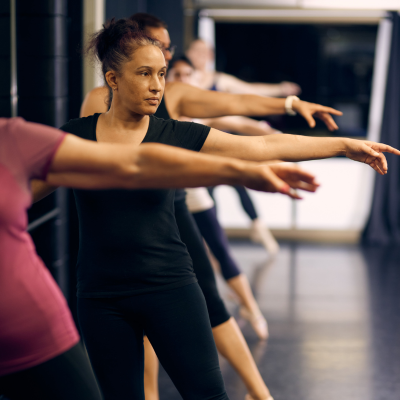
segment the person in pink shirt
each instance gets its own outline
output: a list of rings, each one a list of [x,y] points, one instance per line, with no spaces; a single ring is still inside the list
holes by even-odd
[[[27,211],[32,201],[30,179],[41,179],[50,184],[90,189],[121,188],[158,188],[198,186],[239,183],[257,190],[284,193],[292,197],[298,196],[290,190],[289,185],[315,191],[317,186],[312,175],[291,166],[261,166],[257,163],[201,154],[160,144],[150,143],[139,146],[91,142],[46,126],[27,122],[20,118],[6,119],[0,117],[0,392],[10,399],[73,400],[99,400],[101,396],[84,350],[79,346],[80,338],[66,302],[53,278],[36,253],[31,237],[27,232]],[[291,172],[289,184],[284,181],[287,172]]]

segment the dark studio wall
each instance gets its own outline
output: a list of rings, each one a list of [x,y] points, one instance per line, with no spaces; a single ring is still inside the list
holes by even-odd
[[[146,12],[154,15],[161,19],[167,23],[171,39],[171,43],[178,46],[177,52],[183,52],[183,46],[184,40],[183,36],[184,28],[184,17],[183,0],[106,0],[106,19],[109,19],[113,17],[120,18],[127,17],[138,12]]]
[[[11,51],[11,47],[10,43],[11,39],[10,30],[10,5],[8,1],[0,1],[0,36],[2,39],[0,42],[0,71],[1,75],[0,84],[0,117],[11,117],[11,111],[10,84],[11,69],[10,66],[11,62],[10,55]]]
[[[341,109],[345,115],[341,117],[340,130],[334,134],[364,137],[367,130],[377,29],[377,25],[341,24],[312,24],[230,23],[216,22],[216,66],[217,70],[232,74],[246,81],[278,83],[285,80],[298,83],[302,87],[301,99]],[[309,134],[306,122],[299,116],[294,118],[288,117],[271,117],[271,121],[279,130]],[[317,134],[330,135],[322,122],[317,121],[317,129],[313,131]]]
[[[16,45],[18,102],[17,115],[29,121],[41,123],[56,127],[59,127],[70,119],[78,117],[80,105],[82,101],[82,59],[79,49],[82,32],[82,0],[15,0],[16,20]],[[69,277],[68,200],[70,193],[65,189],[59,189],[53,194],[32,206],[28,213],[30,226],[30,233],[34,241],[37,251],[57,281],[67,298],[71,292]],[[0,70],[2,77],[0,84],[0,116],[11,117],[10,77],[11,73],[10,45],[10,34],[11,18],[10,9],[12,1],[0,1],[0,30],[3,39],[0,43]]]

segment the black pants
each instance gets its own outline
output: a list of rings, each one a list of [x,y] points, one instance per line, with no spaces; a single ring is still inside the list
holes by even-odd
[[[218,221],[215,207],[212,207],[211,209],[192,214],[201,233],[213,254],[220,264],[221,271],[225,279],[228,280],[241,274],[241,270],[240,269],[234,260],[230,252],[228,240],[223,230]]]
[[[255,207],[245,187],[236,185],[237,186],[232,186],[237,192],[239,196],[241,203],[242,207],[252,221],[258,218],[257,211],[256,213]],[[210,194],[213,198],[214,200],[213,192],[215,188],[216,187],[212,187],[208,188]]]
[[[226,309],[225,305],[219,294],[217,287],[214,273],[204,245],[202,236],[192,215],[188,210],[184,200],[175,203],[175,215],[181,238],[187,247],[189,253],[193,261],[193,267],[201,289],[205,298],[212,328],[213,328],[229,320],[230,315]]]
[[[160,361],[184,400],[222,400],[228,399],[223,382],[203,294],[198,284],[196,283],[173,289],[141,295],[120,298],[100,299],[78,298],[78,316],[84,339],[92,365],[106,400],[118,400],[127,399],[144,400],[143,376],[144,366],[143,332],[145,331]]]
[[[102,398],[86,355],[80,343],[64,353],[37,366],[5,376],[0,377],[0,396],[4,395],[11,400],[101,400]]]

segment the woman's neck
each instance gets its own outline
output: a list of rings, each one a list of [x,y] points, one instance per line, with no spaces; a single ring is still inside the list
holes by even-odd
[[[113,99],[110,109],[105,113],[100,115],[96,131],[97,139],[99,141],[133,143],[140,144],[145,136],[147,132],[149,124],[149,116],[135,113],[118,105],[118,100]]]

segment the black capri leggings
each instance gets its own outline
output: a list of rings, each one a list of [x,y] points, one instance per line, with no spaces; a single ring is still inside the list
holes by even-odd
[[[214,272],[204,245],[202,236],[192,215],[188,210],[185,200],[175,202],[175,216],[182,242],[184,242],[193,261],[193,267],[201,289],[204,295],[209,315],[211,326],[213,328],[229,320],[231,316],[226,309],[225,305],[219,294],[216,283]]]
[[[228,240],[224,231],[218,221],[215,207],[204,211],[192,214],[201,233],[212,252],[220,264],[221,271],[226,281],[241,274],[242,272],[234,260],[230,252]]]
[[[144,400],[144,389],[143,385],[144,361],[143,335],[145,331],[160,361],[184,400],[228,400],[219,365],[217,352],[213,338],[203,294],[198,284],[194,283],[178,288],[134,296],[104,299],[78,298],[78,316],[84,339],[92,365],[106,400],[118,400],[127,399]]]
[[[3,395],[10,400],[101,400],[102,398],[95,379],[86,354],[82,348],[80,343],[69,350],[58,356],[37,366],[5,376],[0,377],[0,397]]]
[[[235,189],[239,196],[242,206],[242,207],[252,221],[258,218],[258,216],[254,205],[248,193],[246,188],[243,186],[237,185],[235,186],[231,186]],[[210,194],[213,198],[215,201],[213,194],[215,187],[209,187],[208,189]]]

